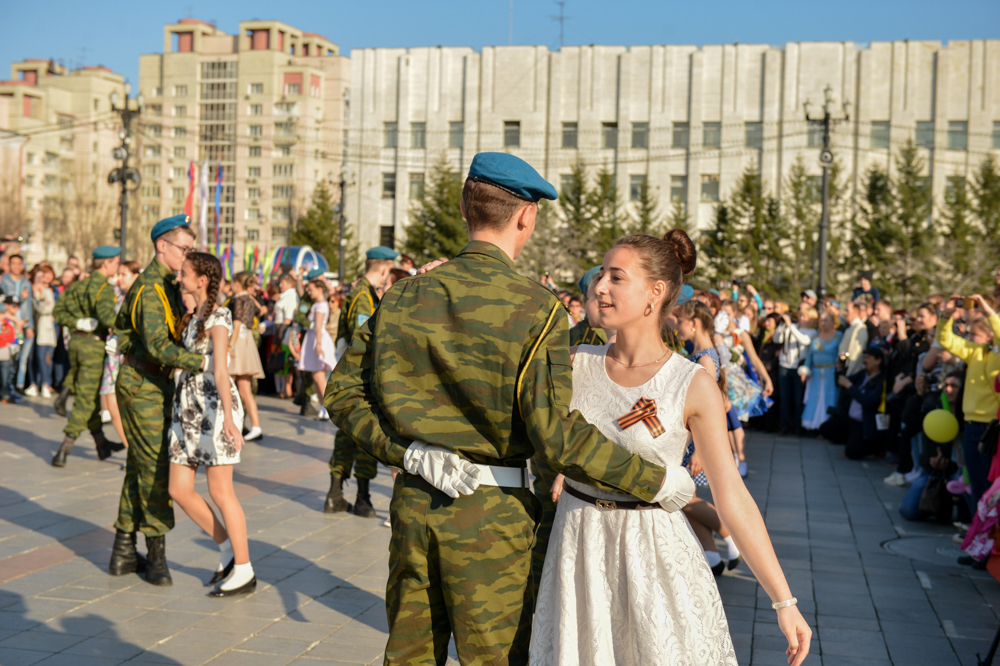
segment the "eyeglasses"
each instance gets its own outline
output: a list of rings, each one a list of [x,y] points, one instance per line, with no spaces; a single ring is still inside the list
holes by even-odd
[[[182,255],[187,256],[190,252],[194,251],[194,246],[182,246],[165,239],[163,241],[175,247],[181,251]]]

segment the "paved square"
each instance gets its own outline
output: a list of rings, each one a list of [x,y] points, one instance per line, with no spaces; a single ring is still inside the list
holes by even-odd
[[[175,583],[159,589],[132,575],[114,579],[106,574],[121,483],[124,453],[99,463],[89,435],[82,436],[63,470],[48,463],[60,440],[63,424],[46,400],[0,406],[0,666],[43,665],[99,666],[126,663],[238,666],[333,663],[378,664],[386,638],[384,598],[389,530],[380,525],[389,505],[390,475],[383,468],[373,485],[373,498],[380,520],[322,514],[334,426],[299,417],[290,403],[262,397],[260,403],[265,439],[248,444],[236,473],[238,492],[247,514],[252,559],[259,582],[257,594],[237,599],[210,599],[205,585],[218,558],[213,542],[177,509],[177,528],[167,536],[167,553]],[[985,654],[1000,623],[994,606],[1000,607],[1000,586],[989,574],[957,566],[949,527],[904,522],[896,510],[906,490],[881,484],[889,469],[878,463],[845,461],[841,448],[813,439],[776,438],[752,433],[748,439],[749,488],[764,513],[777,552],[801,608],[817,633],[807,664],[831,666],[976,665],[976,652]],[[767,598],[743,564],[718,580],[740,664],[785,664],[784,643]],[[207,496],[203,474],[197,488]],[[353,499],[353,482],[345,491]]]

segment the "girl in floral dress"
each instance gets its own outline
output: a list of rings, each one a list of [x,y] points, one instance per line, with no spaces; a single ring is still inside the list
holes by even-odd
[[[179,282],[183,293],[193,301],[194,307],[181,320],[182,342],[189,351],[208,356],[209,362],[205,371],[197,373],[183,372],[175,394],[169,441],[170,474],[169,489],[171,496],[197,525],[210,534],[220,548],[220,562],[209,584],[222,583],[209,594],[218,598],[255,591],[256,581],[249,558],[245,516],[233,489],[233,465],[239,462],[244,441],[241,434],[244,413],[236,387],[228,372],[227,354],[233,326],[231,313],[227,308],[216,306],[222,270],[218,259],[208,253],[191,252],[183,264]],[[205,464],[210,495],[222,514],[223,523],[203,498],[194,491],[195,473],[199,464]]]

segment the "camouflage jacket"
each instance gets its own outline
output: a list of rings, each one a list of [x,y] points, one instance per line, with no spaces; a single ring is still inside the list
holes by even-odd
[[[150,265],[140,274],[127,293],[117,318],[115,330],[119,340],[119,351],[136,359],[171,368],[179,368],[195,372],[201,368],[205,356],[188,351],[181,342],[180,321],[185,311],[178,283],[173,272],[154,258]]]
[[[602,329],[594,329],[590,327],[586,317],[569,330],[570,346],[576,346],[581,344],[594,345],[604,345],[607,341],[607,333]]]
[[[98,326],[92,334],[106,340],[109,330],[115,326],[116,316],[115,308],[116,304],[115,290],[106,277],[98,271],[94,271],[86,278],[71,285],[58,300],[53,310],[53,316],[57,322],[75,332],[77,319],[92,318],[98,320]]]
[[[365,277],[361,277],[348,294],[342,307],[338,325],[338,341],[343,338],[349,343],[357,329],[363,325],[374,313],[379,304],[379,298],[373,286]]]
[[[307,294],[301,295],[298,308],[293,319],[294,323],[298,324],[304,330],[311,328],[311,323],[309,319],[309,313],[313,304],[312,298]],[[280,325],[284,322],[275,322]]]
[[[403,279],[387,292],[375,315],[356,331],[349,348],[331,376],[324,401],[333,421],[364,449],[389,466],[402,467],[405,450],[415,438],[461,454],[465,459],[484,464],[518,466],[536,454],[571,478],[612,491],[630,493],[649,501],[659,489],[665,471],[609,441],[577,411],[570,411],[572,379],[566,311],[553,293],[515,272],[512,261],[497,246],[473,240],[454,259],[424,275]]]

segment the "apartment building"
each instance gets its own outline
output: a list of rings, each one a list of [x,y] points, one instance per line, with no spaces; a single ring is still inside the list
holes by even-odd
[[[237,35],[226,33],[205,22],[190,18],[164,26],[163,53],[140,55],[139,86],[145,97],[139,148],[141,218],[148,225],[165,216],[182,212],[189,188],[188,171],[193,162],[210,170],[208,245],[214,243],[215,191],[219,168],[222,172],[219,221],[220,242],[233,245],[238,257],[256,246],[262,250],[287,243],[290,224],[307,208],[314,187],[319,181],[339,182],[343,153],[343,118],[349,78],[348,59],[339,55],[338,46],[319,34],[304,31],[278,21],[241,21]]]
[[[0,175],[0,217],[8,234],[16,230],[29,241],[21,248],[30,263],[43,259],[61,262],[70,252],[82,252],[102,243],[112,242],[117,214],[117,191],[107,183],[107,175],[117,165],[111,153],[118,142],[119,123],[110,106],[110,93],[123,94],[123,77],[103,67],[83,67],[72,71],[47,59],[27,59],[11,65],[11,79],[0,82],[0,96],[5,110],[0,116],[0,134],[4,134],[6,148]]]
[[[771,193],[781,198],[783,180],[799,155],[818,180],[822,125],[806,119],[807,102],[813,118],[821,117],[826,87],[832,88],[832,117],[850,119],[835,124],[831,143],[851,188],[861,187],[867,166],[877,163],[892,169],[893,156],[908,138],[920,145],[935,198],[941,201],[949,177],[968,175],[990,151],[1000,151],[1000,40],[936,42],[792,42],[784,45],[642,46],[581,46],[552,51],[541,45],[470,48],[361,48],[351,52],[351,99],[346,167],[348,220],[358,225],[361,245],[388,243],[405,232],[408,212],[434,163],[441,158],[463,175],[477,151],[508,151],[525,159],[558,188],[578,161],[592,174],[604,166],[615,174],[620,197],[630,209],[643,180],[648,179],[664,215],[676,201],[685,205],[693,223],[703,229],[712,223],[716,204],[725,197],[747,165],[755,164]]]

